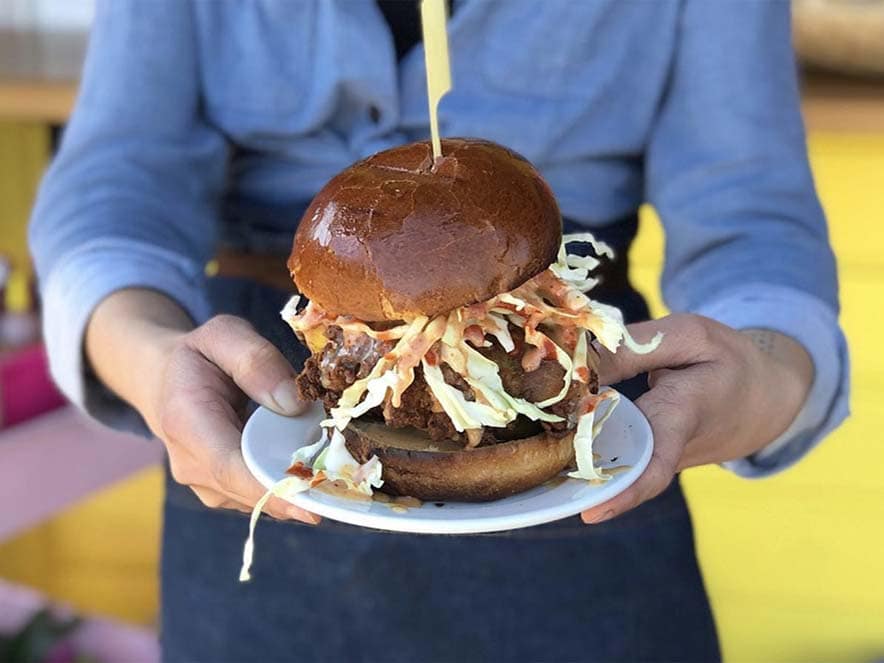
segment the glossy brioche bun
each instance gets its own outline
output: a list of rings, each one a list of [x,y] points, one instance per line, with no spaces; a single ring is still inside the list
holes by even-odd
[[[561,216],[552,192],[533,166],[518,154],[491,142],[474,139],[448,139],[442,141],[443,158],[434,166],[429,142],[414,143],[380,152],[347,168],[327,183],[314,199],[299,224],[288,266],[298,290],[330,313],[351,315],[364,321],[400,320],[420,314],[431,316],[511,290],[548,267],[554,261],[561,241]]]
[[[495,500],[531,489],[555,477],[573,462],[573,431],[558,439],[544,432],[530,437],[467,450],[453,441],[433,441],[423,432],[413,429],[393,429],[379,422],[366,422],[353,420],[344,431],[347,448],[356,460],[362,463],[377,455],[383,466],[383,492],[414,497],[424,501],[464,501],[471,502]]]

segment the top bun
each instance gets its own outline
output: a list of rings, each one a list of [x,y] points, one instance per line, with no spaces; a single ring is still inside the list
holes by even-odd
[[[509,291],[548,267],[554,261],[562,238],[561,215],[551,190],[533,166],[521,156],[497,144],[477,139],[443,139],[443,157],[434,166],[430,142],[414,143],[380,152],[347,168],[327,183],[314,199],[299,224],[288,266],[298,290],[331,314],[346,314],[365,321],[401,320],[420,315],[432,316]]]

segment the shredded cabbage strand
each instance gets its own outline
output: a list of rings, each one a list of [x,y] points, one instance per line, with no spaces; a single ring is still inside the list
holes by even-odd
[[[250,570],[254,555],[254,534],[258,520],[263,509],[272,496],[276,496],[291,502],[293,497],[325,481],[345,483],[346,489],[369,496],[373,495],[373,489],[383,486],[382,465],[377,456],[373,456],[365,463],[359,464],[347,450],[343,434],[337,430],[322,429],[320,439],[314,443],[300,448],[293,453],[291,459],[292,465],[299,462],[312,469],[312,477],[287,476],[273,484],[267,492],[257,501],[250,516],[248,536],[243,548],[243,561],[239,576],[240,583],[251,579]]]
[[[620,399],[620,394],[614,390],[608,389],[599,394],[594,400],[592,409],[580,416],[574,435],[573,443],[577,470],[568,473],[567,477],[592,481],[607,481],[611,476],[595,466],[593,458],[593,443],[601,428],[613,412]],[[611,403],[596,421],[595,417],[600,404],[606,400]]]
[[[250,571],[254,555],[254,535],[257,522],[264,507],[271,497],[276,496],[285,499],[310,488],[311,480],[294,476],[290,476],[282,479],[273,485],[257,502],[252,511],[249,523],[249,533],[243,549],[243,560],[239,576],[239,582],[245,582],[251,579]]]

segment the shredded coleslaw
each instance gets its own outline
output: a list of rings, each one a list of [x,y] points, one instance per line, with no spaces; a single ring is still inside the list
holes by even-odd
[[[459,432],[506,426],[521,414],[531,419],[550,422],[561,421],[561,417],[544,410],[566,398],[572,380],[587,382],[591,367],[586,332],[591,332],[601,345],[614,353],[622,343],[635,353],[647,353],[659,346],[661,335],[644,344],[636,342],[627,331],[619,310],[588,298],[584,292],[597,283],[589,274],[600,263],[597,258],[568,254],[567,245],[578,242],[590,243],[598,256],[614,257],[612,248],[587,233],[565,235],[556,261],[546,270],[510,292],[503,293],[483,303],[468,305],[432,319],[420,315],[388,330],[378,331],[348,316],[331,316],[312,301],[298,312],[298,297],[293,298],[281,313],[292,329],[306,338],[324,337],[324,329],[335,324],[346,334],[366,334],[378,340],[396,341],[392,350],[379,359],[369,374],[343,391],[338,403],[322,425],[342,430],[354,419],[390,399],[393,407],[400,405],[402,393],[413,383],[415,366],[421,364],[429,389]],[[561,390],[552,397],[536,403],[513,397],[504,390],[497,365],[475,349],[488,346],[487,336],[495,338],[506,352],[514,348],[509,325],[522,328],[528,349],[523,360],[526,371],[535,369],[545,357],[557,360],[564,372]],[[477,396],[476,400],[467,400],[461,391],[446,383],[438,363],[444,363],[461,376]],[[574,348],[564,348],[541,329],[567,326],[579,330]],[[314,353],[322,349],[312,344]]]

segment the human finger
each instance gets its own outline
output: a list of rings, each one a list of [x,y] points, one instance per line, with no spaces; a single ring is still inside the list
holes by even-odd
[[[253,511],[254,507],[229,497],[223,493],[209,488],[197,486],[189,486],[201,502],[209,508],[234,510],[249,514]],[[295,519],[308,524],[316,524],[310,516],[314,515],[279,498],[273,497],[265,504],[261,511],[279,520],[288,520]]]
[[[608,351],[597,342],[593,343],[599,355],[599,367],[598,371],[600,383],[604,385],[615,384],[646,372],[689,365],[706,359],[711,331],[704,317],[688,314],[673,314],[660,319],[627,325],[626,329],[637,342],[642,343],[650,341],[658,333],[662,333],[662,339],[658,347],[651,352],[645,354],[635,353],[623,344],[614,352]]]
[[[309,405],[299,397],[295,381],[295,370],[274,345],[257,333],[248,322],[235,316],[221,315],[210,320],[192,334],[193,342],[199,352],[228,375],[238,387],[254,401],[281,414],[291,416],[303,413]]]
[[[242,456],[239,419],[231,406],[210,389],[201,394],[194,394],[188,402],[176,404],[176,411],[186,411],[187,416],[173,416],[174,427],[167,429],[170,434],[170,463],[175,481],[191,486],[201,486],[221,494],[231,501],[249,506],[256,504],[266,491],[247,468]],[[317,524],[320,517],[274,496],[267,502],[264,511],[277,518],[298,520],[310,524]]]
[[[636,404],[648,419],[654,438],[654,447],[650,462],[638,479],[626,490],[609,500],[583,512],[580,516],[586,524],[595,524],[612,519],[632,509],[663,492],[671,482],[677,470],[684,447],[692,437],[697,427],[698,416],[695,407],[682,395],[677,380],[667,381],[657,381],[656,386],[637,400]]]

